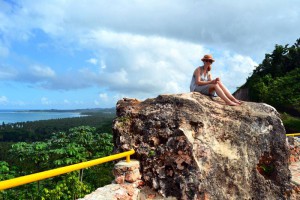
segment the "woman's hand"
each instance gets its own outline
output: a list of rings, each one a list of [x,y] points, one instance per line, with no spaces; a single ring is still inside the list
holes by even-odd
[[[216,83],[221,82],[220,78],[218,77],[214,80],[214,84],[218,84]]]
[[[219,82],[220,80],[220,78],[215,78],[217,79],[211,80],[211,84],[215,84]]]

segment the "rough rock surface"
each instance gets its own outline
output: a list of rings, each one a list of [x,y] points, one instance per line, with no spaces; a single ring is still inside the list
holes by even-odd
[[[289,162],[292,163],[300,161],[300,138],[294,137],[296,138],[290,137],[289,138],[289,147],[290,151]]]
[[[138,198],[139,190],[135,185],[131,183],[118,184],[112,183],[114,184],[107,185],[103,187],[99,188],[90,194],[87,195],[83,198],[77,200],[137,200]]]
[[[146,184],[160,192],[165,197],[172,196],[178,199],[282,199],[289,198],[290,191],[290,173],[288,167],[288,158],[289,154],[284,128],[277,112],[273,107],[260,103],[244,102],[241,106],[235,107],[227,106],[218,98],[213,101],[208,97],[197,93],[186,93],[188,94],[161,95],[156,98],[141,101],[134,99],[122,99],[117,104],[117,116],[113,125],[114,139],[116,152],[122,152],[133,148],[136,152],[133,156],[140,161],[142,178]]]

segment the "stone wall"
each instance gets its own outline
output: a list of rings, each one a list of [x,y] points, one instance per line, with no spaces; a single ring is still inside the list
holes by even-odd
[[[119,161],[115,166],[113,170],[113,174],[115,175],[115,180],[112,184],[99,188],[92,193],[87,195],[83,198],[77,200],[137,200],[140,192],[140,187],[143,186],[143,182],[141,179],[140,170],[139,172],[140,166],[139,161],[131,160],[131,162]]]

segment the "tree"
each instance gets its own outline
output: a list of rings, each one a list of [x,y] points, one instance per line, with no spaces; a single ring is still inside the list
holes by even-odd
[[[44,142],[36,142],[30,143],[22,142],[14,144],[10,151],[12,158],[17,158],[16,163],[18,167],[18,175],[23,175],[56,168],[110,155],[113,149],[112,136],[111,134],[103,133],[97,133],[96,128],[85,126],[80,126],[69,130],[68,132],[62,132],[54,133],[50,139]],[[34,198],[38,197],[42,199],[75,199],[83,196],[92,190],[103,185],[96,185],[99,184],[106,184],[111,182],[113,178],[111,172],[113,164],[109,163],[87,169],[84,177],[83,171],[76,171],[60,176],[42,181],[35,184],[29,184],[24,187],[16,188],[12,193],[18,192],[26,199]],[[17,199],[21,196],[19,195],[16,199]],[[99,174],[101,171],[101,177]]]

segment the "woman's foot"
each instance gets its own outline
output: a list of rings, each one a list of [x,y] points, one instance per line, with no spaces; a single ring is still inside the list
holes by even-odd
[[[230,101],[240,105],[243,103],[232,96],[230,99]]]
[[[233,101],[233,102],[238,104],[241,105],[242,103],[242,102],[236,99],[234,100]]]
[[[228,103],[227,104],[227,105],[232,106],[239,106],[240,104],[234,102],[230,102]]]

